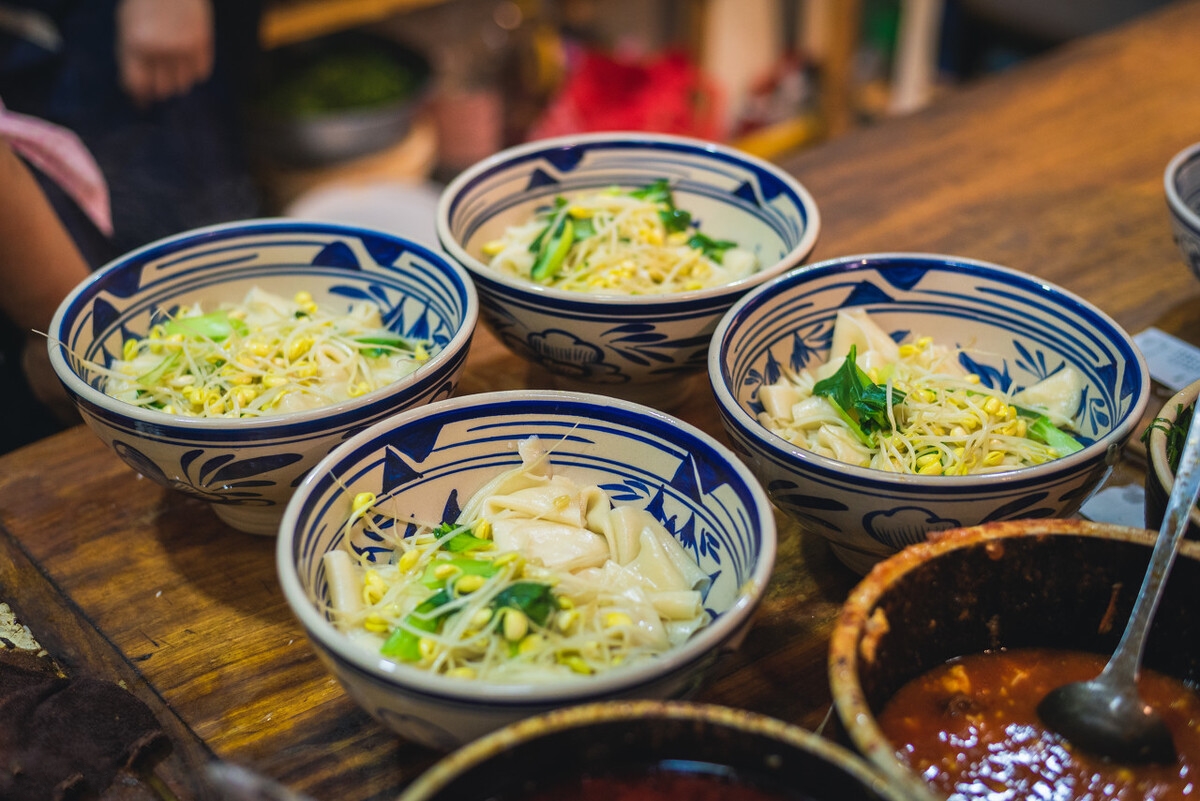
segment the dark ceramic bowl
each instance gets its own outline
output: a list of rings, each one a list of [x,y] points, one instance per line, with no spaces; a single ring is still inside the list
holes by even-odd
[[[1147,468],[1145,479],[1145,524],[1148,529],[1158,530],[1165,516],[1168,498],[1176,476],[1167,455],[1167,428],[1174,424],[1180,411],[1185,410],[1194,405],[1200,392],[1200,381],[1196,381],[1178,392],[1166,402],[1156,416],[1154,426],[1149,431],[1146,447]],[[1200,510],[1193,507],[1186,536],[1192,539],[1200,539]]]
[[[878,564],[849,595],[831,639],[829,666],[832,693],[838,717],[855,747],[886,775],[898,781],[913,775],[878,725],[877,714],[905,683],[955,657],[1003,648],[1048,647],[1086,651],[1107,656],[1115,649],[1146,571],[1155,536],[1146,530],[1072,520],[1053,519],[1005,522],[943,532]],[[1184,542],[1167,582],[1147,642],[1143,665],[1193,685],[1200,679],[1200,618],[1195,601],[1195,588],[1200,581],[1200,543]]]
[[[600,703],[567,708],[511,724],[450,754],[417,779],[401,796],[399,801],[518,801],[562,787],[582,776],[626,775],[651,770],[666,763],[735,776],[785,799],[803,798],[807,801],[898,801],[909,797],[846,749],[811,732],[755,713],[718,706],[680,702],[633,701]]]

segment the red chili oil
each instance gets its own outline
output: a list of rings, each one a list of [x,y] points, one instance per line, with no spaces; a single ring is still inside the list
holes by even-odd
[[[1138,686],[1142,698],[1160,713],[1171,732],[1179,758],[1174,764],[1117,764],[1073,748],[1063,737],[1043,727],[1035,708],[1046,694],[1065,683],[1094,679],[1106,663],[1106,657],[1090,653],[1037,648],[981,653],[955,659],[907,683],[885,706],[878,723],[903,760],[952,801],[986,798],[990,801],[1037,799],[1044,801],[1080,801],[1200,798],[1200,695],[1178,679],[1143,669]]]

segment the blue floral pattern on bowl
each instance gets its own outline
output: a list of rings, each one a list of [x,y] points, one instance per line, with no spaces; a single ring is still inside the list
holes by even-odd
[[[770,502],[752,473],[722,444],[683,422],[641,406],[584,394],[536,390],[475,395],[437,403],[393,417],[359,434],[334,451],[303,483],[287,510],[277,554],[286,596],[332,670],[371,713],[404,736],[439,748],[463,742],[514,719],[586,697],[675,697],[692,688],[716,657],[749,623],[749,614],[763,596],[774,563],[776,530]],[[501,686],[459,681],[382,661],[334,629],[327,616],[328,590],[321,556],[330,549],[348,547],[372,560],[389,560],[392,549],[386,540],[359,527],[347,533],[353,497],[366,490],[386,499],[389,512],[400,514],[388,532],[408,537],[417,527],[456,517],[463,502],[497,473],[521,465],[517,444],[535,434],[548,446],[554,471],[603,488],[615,502],[648,509],[677,539],[712,579],[703,602],[716,621],[657,665],[635,667],[582,683],[547,686]]]
[[[746,295],[722,320],[709,352],[709,372],[723,423],[736,449],[750,463],[776,504],[806,528],[828,538],[837,556],[858,572],[906,545],[923,540],[928,532],[997,520],[1072,515],[1108,475],[1119,451],[1140,420],[1149,400],[1149,380],[1144,360],[1126,332],[1104,314],[1076,296],[1018,271],[967,259],[921,254],[879,254],[832,260],[795,270]],[[930,336],[941,345],[963,347],[962,364],[988,386],[1015,391],[1040,381],[1068,365],[1078,370],[1086,382],[1076,417],[1084,451],[1039,466],[992,476],[939,477],[903,476],[843,464],[800,449],[759,424],[758,388],[777,379],[785,366],[796,369],[827,360],[837,310],[851,307],[866,308],[874,320],[898,342],[910,336]]]
[[[201,229],[146,246],[103,267],[63,302],[53,324],[52,362],[88,424],[131,468],[160,484],[212,503],[217,514],[236,528],[273,535],[287,501],[308,468],[351,434],[396,411],[454,394],[477,316],[478,299],[467,273],[430,250],[392,235],[340,225],[286,220],[260,220]],[[253,286],[288,296],[304,288],[322,303],[348,305],[367,299],[380,305],[386,326],[403,335],[432,341],[435,356],[412,376],[358,399],[318,410],[243,420],[183,418],[131,406],[104,395],[102,371],[120,356],[125,339],[145,336],[153,324],[185,302],[215,308],[220,302],[238,302]]]

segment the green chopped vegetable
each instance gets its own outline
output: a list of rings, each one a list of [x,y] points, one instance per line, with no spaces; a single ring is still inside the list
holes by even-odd
[[[1182,404],[1177,404],[1174,422],[1162,417],[1156,417],[1143,433],[1141,439],[1144,444],[1148,444],[1152,431],[1156,429],[1163,431],[1166,438],[1166,453],[1168,464],[1173,472],[1177,471],[1184,444],[1194,417],[1195,403],[1185,408]]]
[[[557,601],[550,586],[544,583],[524,581],[514,583],[498,594],[491,604],[493,609],[510,608],[518,609],[538,625],[545,625],[550,617],[558,608]]]
[[[676,207],[668,179],[658,179],[645,187],[628,192],[631,197],[647,200],[660,206],[658,214],[668,232],[679,232],[687,230],[691,223],[691,214]]]
[[[530,276],[535,280],[541,280],[553,277],[561,266],[575,240],[573,220],[566,216],[563,221],[562,230],[547,242],[540,253],[531,270]]]
[[[278,82],[264,91],[263,104],[268,110],[285,118],[303,118],[347,110],[377,107],[401,101],[411,96],[419,86],[421,77],[417,70],[398,61],[391,53],[380,47],[360,45],[353,49],[345,46],[292,66]]]
[[[436,588],[445,584],[445,580],[436,576],[436,571],[446,565],[450,565],[458,569],[453,573],[455,579],[465,575],[477,575],[487,578],[497,574],[499,570],[492,561],[467,557],[446,560],[440,559],[431,561],[425,568],[421,579],[422,583],[431,588]]]
[[[403,619],[406,626],[398,628],[390,635],[379,651],[386,656],[412,662],[420,661],[420,635],[410,629],[414,629],[424,632],[437,632],[444,614],[433,614],[452,599],[447,589],[442,589],[416,607],[414,611]]]
[[[688,246],[699,250],[707,257],[719,264],[723,263],[724,254],[728,250],[737,246],[736,242],[729,240],[715,240],[703,234],[696,232],[688,240]]]
[[[843,363],[835,374],[815,384],[813,393],[824,397],[831,403],[859,440],[869,446],[873,445],[873,432],[891,429],[887,386],[873,383],[870,378],[856,363],[857,347],[852,344]],[[892,405],[897,405],[904,400],[906,394],[893,388],[891,395]]]
[[[354,342],[362,346],[359,351],[368,358],[378,358],[397,351],[416,352],[416,346],[413,341],[397,336],[364,336],[353,338]]]
[[[664,178],[660,178],[645,186],[628,192],[629,196],[674,207],[673,197],[668,180]]]
[[[219,310],[198,316],[173,318],[164,325],[164,331],[167,336],[178,334],[189,337],[200,337],[219,342],[234,333],[245,335],[249,330],[243,321],[230,317],[227,311]]]
[[[1064,456],[1079,451],[1083,449],[1083,445],[1072,436],[1054,425],[1046,416],[1035,413],[1034,420],[1027,428],[1027,434],[1030,438],[1044,443],[1057,451],[1060,456]]]
[[[364,336],[362,337],[356,337],[353,341],[367,345],[374,345],[411,351],[416,350],[412,341],[398,336]]]

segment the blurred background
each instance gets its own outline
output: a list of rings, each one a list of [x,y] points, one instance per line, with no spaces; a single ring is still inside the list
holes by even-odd
[[[260,38],[266,55],[319,41],[333,32],[356,27],[404,44],[429,61],[428,82],[418,81],[420,110],[391,147],[393,161],[367,161],[365,172],[379,175],[384,166],[440,182],[496,150],[531,138],[616,128],[655,130],[727,142],[772,160],[889,115],[909,113],[937,100],[940,93],[1019,63],[1022,59],[1151,9],[1165,0],[549,0],[273,0],[264,9]],[[290,203],[313,176],[275,173],[273,203]]]
[[[537,138],[599,130],[628,129],[683,134],[727,143],[774,161],[889,116],[912,113],[954,90],[1077,37],[1123,22],[1168,0],[220,0],[160,0],[153,10],[185,4],[211,6],[215,66],[209,79],[176,96],[133,105],[111,96],[121,58],[121,14],[137,0],[0,0],[0,97],[11,111],[28,113],[77,131],[96,156],[111,191],[116,235],[97,242],[93,263],[165,235],[226,219],[283,214],[374,225],[432,243],[432,211],[441,186],[465,167],[507,146]]]

